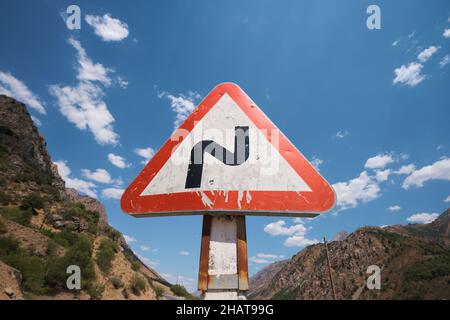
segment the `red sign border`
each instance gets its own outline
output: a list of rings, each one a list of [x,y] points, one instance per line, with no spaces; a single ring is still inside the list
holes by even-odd
[[[214,106],[223,95],[228,94],[259,129],[272,145],[277,148],[270,136],[271,129],[278,129],[263,112],[245,93],[239,86],[233,83],[222,83],[215,87],[184,122],[164,144],[124,192],[121,198],[121,207],[123,211],[137,217],[177,215],[189,215],[213,213],[222,214],[267,215],[290,216],[312,217],[332,209],[335,202],[335,194],[333,189],[328,183],[306,159],[296,147],[280,132],[278,139],[279,145],[278,151],[313,191],[308,192],[286,191],[255,191],[249,190],[252,199],[248,204],[245,199],[245,191],[229,190],[226,200],[225,194],[215,190],[202,191],[212,202],[212,206],[205,206],[202,200],[200,192],[184,192],[168,194],[139,196],[168,160],[172,153],[183,140],[184,136],[179,134],[179,129],[191,132],[195,126]]]

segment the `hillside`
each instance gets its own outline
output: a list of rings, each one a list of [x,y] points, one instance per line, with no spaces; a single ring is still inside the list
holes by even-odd
[[[430,224],[422,225],[391,226],[383,228],[375,227],[366,227],[359,229],[341,240],[333,241],[328,244],[336,291],[337,299],[450,299],[450,208],[439,216],[440,217]],[[249,299],[333,299],[328,273],[326,255],[323,244],[316,244],[307,247],[288,260],[269,265],[250,279]],[[381,269],[381,290],[368,290],[365,285],[367,277],[366,270],[369,265],[378,265]]]
[[[156,299],[165,293],[173,294],[170,289],[171,285],[153,270],[141,262],[127,245],[121,233],[109,226],[104,206],[96,199],[79,195],[77,191],[65,188],[65,184],[59,175],[46,148],[46,142],[39,133],[24,105],[4,95],[0,95],[0,299]],[[77,265],[81,268],[82,290],[68,290],[66,286],[66,268],[70,265]]]

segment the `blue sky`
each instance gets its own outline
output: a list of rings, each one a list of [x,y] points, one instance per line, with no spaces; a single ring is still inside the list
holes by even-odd
[[[64,20],[66,7],[74,2],[54,1],[1,1],[0,12],[9,12],[0,19],[0,91],[14,96],[27,104],[47,141],[49,149],[68,185],[95,196],[105,204],[111,224],[127,235],[134,250],[171,281],[179,280],[192,290],[196,284],[201,228],[201,216],[135,219],[121,212],[117,198],[143,167],[143,162],[155,152],[171,134],[178,119],[183,119],[216,84],[227,81],[239,84],[307,158],[318,166],[322,175],[333,185],[338,196],[338,204],[332,212],[312,220],[303,221],[280,217],[247,217],[247,232],[251,274],[268,262],[293,255],[305,245],[345,230],[350,232],[362,226],[429,222],[450,205],[450,89],[450,3],[446,1],[375,1],[381,9],[381,30],[369,30],[366,25],[368,1],[225,1],[152,1],[80,1],[76,3],[81,8],[81,30],[69,30]]]

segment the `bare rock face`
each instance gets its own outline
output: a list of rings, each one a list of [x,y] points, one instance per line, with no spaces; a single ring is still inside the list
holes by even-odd
[[[247,296],[250,299],[257,297],[264,292],[272,279],[290,260],[283,260],[281,261],[277,261],[267,266],[263,269],[258,272],[252,277],[250,279],[249,285],[251,289],[251,294]]]
[[[447,210],[431,224],[423,225],[392,226],[387,228],[369,227],[361,228],[339,241],[333,241],[328,244],[334,282],[338,299],[450,299],[450,244],[449,240],[450,220],[450,210]],[[291,260],[282,262],[280,270],[263,270],[250,280],[250,297],[256,299],[333,299],[324,244],[316,244],[306,248],[293,256]],[[368,275],[367,270],[370,265],[377,265],[381,270],[381,290],[369,290],[366,286]]]
[[[10,175],[24,174],[28,174],[37,180],[44,180],[49,181],[60,189],[64,188],[64,182],[55,169],[47,150],[45,141],[38,131],[31,118],[24,104],[4,95],[0,95],[0,133],[0,145],[5,148],[4,153],[10,153],[7,167]]]

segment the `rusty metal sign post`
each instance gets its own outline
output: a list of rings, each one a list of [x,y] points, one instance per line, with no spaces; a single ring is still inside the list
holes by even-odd
[[[122,195],[121,206],[124,211],[136,217],[191,215],[203,215],[203,224],[198,287],[203,293],[204,299],[244,299],[248,286],[248,264],[245,219],[246,215],[314,217],[334,207],[335,195],[333,189],[308,161],[245,93],[234,83],[223,83],[214,88],[147,164]]]

